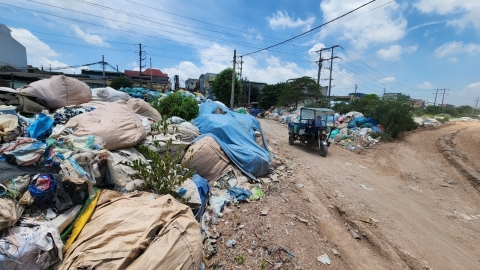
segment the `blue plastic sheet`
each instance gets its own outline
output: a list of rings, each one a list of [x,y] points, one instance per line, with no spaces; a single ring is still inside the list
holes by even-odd
[[[51,134],[54,122],[50,117],[42,113],[41,113],[35,121],[28,128],[27,133],[28,137],[34,138],[40,140],[45,140]]]
[[[210,190],[210,186],[207,180],[197,174],[193,174],[192,180],[195,184],[197,187],[198,193],[200,197],[202,204],[202,206],[198,209],[193,209],[194,216],[195,216],[197,220],[201,220],[200,219],[204,212],[207,206],[208,198],[208,194]]]
[[[243,201],[248,199],[252,194],[253,193],[249,190],[243,188],[237,187],[233,187],[227,190],[228,194],[229,193],[232,198],[236,198],[239,201]]]
[[[270,154],[267,147],[267,143],[263,134],[260,124],[257,119],[249,115],[236,113],[217,103],[213,102],[207,102],[200,105],[200,115],[193,121],[203,135],[197,138],[193,141],[199,140],[205,136],[211,136],[219,145],[232,161],[244,174],[253,179],[259,176],[265,175],[270,167]],[[255,129],[261,133],[264,147],[258,145],[255,140]],[[218,107],[227,112],[226,114],[213,114]]]

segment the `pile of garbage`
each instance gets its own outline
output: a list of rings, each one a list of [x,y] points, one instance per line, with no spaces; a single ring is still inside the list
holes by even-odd
[[[137,98],[139,91],[120,91],[110,88],[91,89],[83,82],[63,76],[54,76],[49,79],[38,81],[19,89],[0,88],[0,269],[75,269],[79,268],[138,269],[199,269],[203,257],[211,257],[216,247],[212,241],[210,227],[222,214],[223,207],[228,204],[257,199],[264,194],[257,184],[259,177],[272,173],[268,146],[257,119],[251,115],[233,112],[218,102],[199,103],[200,115],[190,123],[178,117],[170,117],[166,134],[156,132],[152,127],[162,121],[162,116],[142,98]],[[138,173],[130,164],[134,161],[148,164],[149,158],[138,151],[142,145],[162,156],[168,153],[184,155],[179,165],[195,169],[193,176],[175,188],[175,196],[154,194],[144,190],[145,179],[138,179]]]
[[[327,119],[327,123],[333,123],[336,128],[332,130],[329,139],[332,143],[340,145],[347,149],[352,151],[365,149],[371,147],[379,142],[374,136],[384,132],[384,128],[376,121],[370,117],[366,118],[362,113],[353,111],[343,115],[336,113],[333,117],[333,119]],[[281,107],[265,112],[265,118],[278,121],[287,125],[291,122],[298,123],[300,116],[300,109],[294,110]]]
[[[427,116],[422,116],[420,117],[415,117],[413,118],[414,122],[418,124],[418,126],[425,127],[431,127],[440,126],[443,124],[436,118],[431,118]],[[444,119],[442,118],[444,117],[440,118],[438,119]]]

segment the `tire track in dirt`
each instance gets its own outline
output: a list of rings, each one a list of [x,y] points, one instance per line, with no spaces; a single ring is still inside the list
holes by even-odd
[[[382,144],[375,149],[356,154],[334,145],[326,158],[318,157],[318,149],[296,145],[289,146],[285,126],[277,122],[261,120],[262,127],[271,140],[276,140],[272,147],[291,161],[305,186],[303,191],[312,201],[311,212],[323,212],[323,208],[329,212],[330,218],[321,218],[317,225],[342,252],[342,260],[354,269],[435,269],[478,269],[480,261],[477,233],[480,232],[479,222],[462,218],[475,216],[480,213],[478,192],[447,162],[437,146],[437,139],[444,135],[453,132],[467,125],[463,123],[448,125],[434,130],[418,130],[407,135],[394,143]],[[376,226],[371,226],[360,219],[373,216],[381,222]],[[348,231],[348,226],[357,231],[363,240],[353,240]],[[455,180],[453,184],[449,184],[450,178]],[[468,143],[467,150],[472,147]],[[471,156],[478,152],[472,151]]]
[[[464,153],[456,148],[455,139],[460,132],[465,130],[468,128],[464,128],[454,132],[440,137],[437,142],[437,145],[440,151],[445,157],[460,173],[464,175],[471,184],[480,192],[480,173],[472,164]]]

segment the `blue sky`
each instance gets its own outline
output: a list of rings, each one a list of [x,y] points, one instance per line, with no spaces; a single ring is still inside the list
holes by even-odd
[[[160,69],[171,77],[179,74],[181,82],[207,72],[216,73],[231,65],[234,48],[239,56],[264,48],[314,28],[370,1],[367,0],[348,0],[298,1],[208,0],[203,1],[117,0],[113,1],[83,0],[40,0],[36,1],[18,0],[14,1],[0,0],[0,21],[13,31],[12,35],[27,48],[28,62],[32,66],[57,67],[74,66],[101,61],[102,54],[108,63],[121,69],[139,69],[138,45],[140,42],[147,54],[147,68],[151,57],[152,67]],[[421,0],[401,1],[377,0],[349,15],[284,45],[243,57],[243,76],[252,81],[275,83],[302,76],[317,77],[317,50],[334,45],[341,45],[333,53],[341,59],[335,59],[332,73],[332,95],[343,95],[353,92],[356,84],[359,92],[380,94],[384,91],[407,94],[414,98],[434,101],[436,88],[447,89],[444,103],[475,106],[475,98],[480,96],[480,10],[480,0]],[[328,69],[322,69],[321,84],[328,85]],[[62,70],[71,73],[80,71],[81,67]],[[89,68],[101,70],[100,64]],[[441,102],[442,89],[436,102]]]

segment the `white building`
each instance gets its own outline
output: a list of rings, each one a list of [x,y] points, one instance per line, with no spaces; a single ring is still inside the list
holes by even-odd
[[[11,30],[3,24],[0,24],[0,67],[7,65],[9,65],[19,70],[27,70],[27,59],[26,48],[17,41],[11,36]]]

